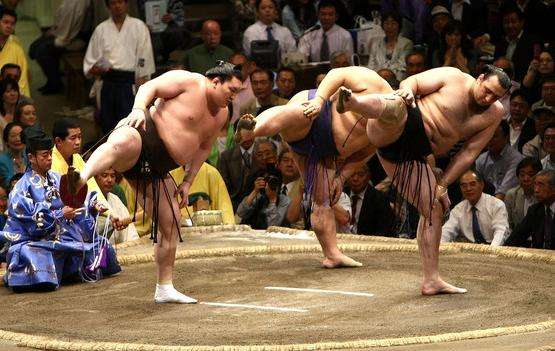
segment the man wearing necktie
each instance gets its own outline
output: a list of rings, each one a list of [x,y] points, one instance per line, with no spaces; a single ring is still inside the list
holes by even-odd
[[[508,214],[504,202],[490,195],[483,193],[484,183],[480,175],[470,169],[462,175],[459,181],[460,187],[464,200],[457,204],[450,213],[448,221],[443,225],[441,241],[446,242],[458,241],[459,237],[462,237],[464,241],[495,246],[503,245],[506,236],[509,232]]]
[[[299,41],[299,51],[303,53],[312,62],[330,61],[330,55],[337,51],[344,51],[350,58],[353,53],[353,41],[349,32],[340,26],[336,24],[338,18],[335,2],[328,0],[320,0],[318,7],[318,17],[321,28],[309,32],[302,35]]]
[[[524,218],[521,223],[517,225],[515,229],[507,240],[507,245],[531,247],[541,249],[555,249],[554,238],[554,230],[553,215],[555,212],[555,170],[542,170],[536,174],[534,181],[534,195],[538,201],[537,204],[530,206]],[[531,236],[531,242],[528,240]]]

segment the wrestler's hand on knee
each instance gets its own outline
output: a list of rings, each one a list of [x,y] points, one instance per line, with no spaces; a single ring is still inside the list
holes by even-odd
[[[190,183],[187,181],[183,181],[178,187],[175,194],[176,198],[180,195],[181,199],[179,203],[179,207],[182,208],[188,205],[188,194],[190,186]]]
[[[401,88],[395,91],[394,90],[394,95],[400,96],[404,101],[406,105],[412,107],[416,107],[414,94],[411,89],[405,88]]]
[[[144,110],[140,108],[133,108],[132,110],[126,118],[127,120],[125,124],[133,128],[137,129],[141,128],[146,131],[146,115],[145,110]]]
[[[450,207],[450,201],[447,190],[447,187],[437,184],[435,190],[433,204],[434,209],[438,205],[442,206],[443,212],[445,214],[449,211]]]

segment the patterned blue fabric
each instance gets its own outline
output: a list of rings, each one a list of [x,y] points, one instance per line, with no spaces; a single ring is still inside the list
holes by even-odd
[[[63,205],[59,192],[60,176],[52,171],[48,171],[46,179],[29,168],[10,193],[8,205],[8,218],[5,228],[0,234],[0,243],[7,244],[6,262],[8,267],[3,279],[7,287],[42,287],[57,288],[66,279],[74,279],[82,276],[83,269],[91,264],[104,244],[100,238],[93,235],[95,224],[93,197],[89,197],[85,204],[86,208],[72,220],[64,219],[62,212]],[[105,247],[107,263],[101,270],[102,275],[110,275],[121,271],[112,246]]]

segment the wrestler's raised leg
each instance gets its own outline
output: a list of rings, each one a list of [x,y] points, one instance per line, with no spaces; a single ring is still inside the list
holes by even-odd
[[[325,258],[322,263],[324,267],[328,268],[351,267],[357,267],[362,266],[362,264],[343,254],[338,247],[337,242],[335,215],[330,203],[330,197],[332,193],[332,183],[335,172],[334,169],[324,167],[322,164],[319,164],[316,176],[314,178],[313,203],[311,217],[311,224],[322,248]]]
[[[428,164],[419,166],[421,172],[415,171],[411,172],[408,185],[402,195],[406,199],[417,208],[420,214],[420,219],[417,232],[417,237],[423,272],[423,279],[420,292],[424,295],[465,293],[466,289],[456,287],[443,281],[439,274],[439,247],[441,236],[442,221],[444,210],[440,203],[436,203],[436,206],[432,207],[433,196],[436,185],[436,180]],[[380,160],[388,176],[392,178],[395,171],[395,164],[380,157]],[[418,170],[418,163],[415,161],[410,161],[414,163],[413,170]],[[416,195],[416,189],[420,185],[420,193]]]
[[[343,113],[347,111],[353,112],[368,119],[378,119],[387,124],[400,124],[407,114],[407,108],[402,98],[392,93],[386,94],[369,94],[357,96],[348,89],[341,87],[330,99],[337,100],[336,109],[339,113]]]
[[[127,126],[122,126],[114,130],[109,136],[106,142],[99,146],[92,154],[87,161],[83,170],[80,174],[75,171],[68,176],[74,177],[71,181],[75,192],[81,188],[86,183],[88,179],[97,175],[112,167],[118,172],[122,173],[133,167],[140,155],[142,144],[139,132],[134,128]]]
[[[158,225],[157,242],[154,246],[155,260],[157,268],[157,283],[154,298],[156,303],[196,303],[196,300],[177,291],[173,286],[173,273],[178,237],[178,230],[181,220],[181,214],[175,194],[176,188],[172,179],[169,177],[160,182],[158,192],[160,193],[158,207]],[[153,202],[152,187],[147,184],[146,191],[146,203],[143,207],[151,219],[154,216],[153,209]],[[144,197],[140,191],[137,195],[141,202]],[[164,188],[165,183],[166,191]]]

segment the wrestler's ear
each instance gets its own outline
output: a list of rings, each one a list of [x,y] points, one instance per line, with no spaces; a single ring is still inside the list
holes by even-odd
[[[212,79],[212,83],[214,84],[214,89],[217,88],[218,83],[222,83],[219,77],[216,77]]]

